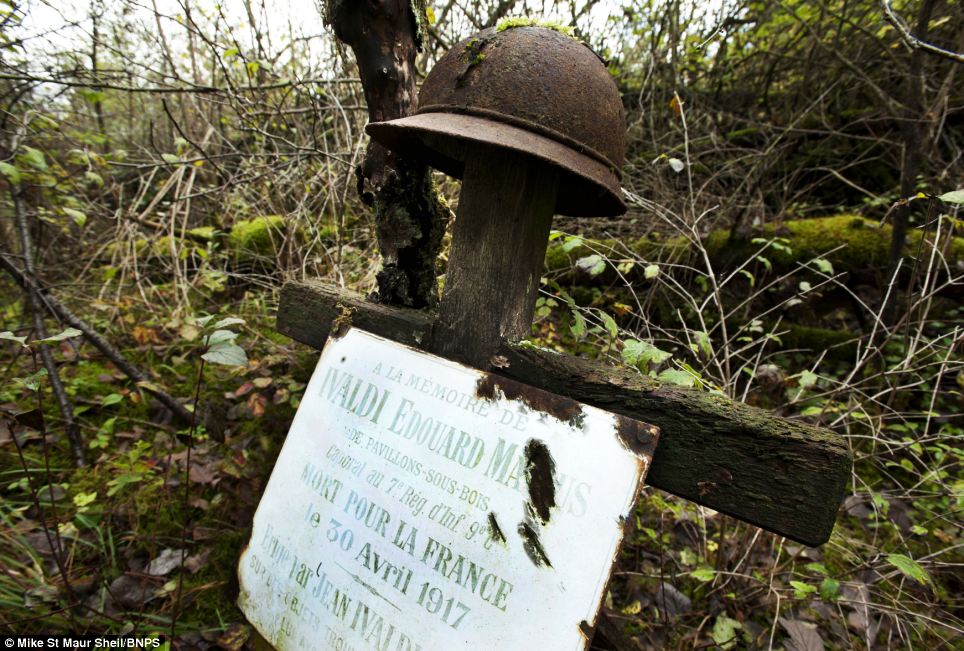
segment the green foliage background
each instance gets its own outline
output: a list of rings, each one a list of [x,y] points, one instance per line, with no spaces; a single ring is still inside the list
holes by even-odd
[[[631,367],[670,383],[689,385],[829,427],[847,438],[855,457],[851,487],[829,544],[812,550],[656,490],[645,493],[605,602],[606,611],[640,648],[961,648],[961,556],[964,243],[957,190],[964,187],[961,64],[946,57],[915,54],[874,1],[684,3],[676,1],[534,3],[479,1],[431,4],[419,23],[425,28],[421,72],[462,37],[510,15],[551,20],[566,27],[604,57],[625,101],[628,151],[623,180],[631,212],[617,219],[556,219],[531,338],[538,345]],[[364,154],[365,102],[350,55],[325,32],[300,37],[242,2],[237,16],[204,1],[156,16],[132,3],[87,2],[57,25],[37,26],[26,3],[0,3],[0,251],[19,268],[29,255],[44,286],[148,374],[149,382],[133,382],[89,343],[48,318],[55,341],[37,344],[27,300],[9,277],[0,278],[0,631],[174,632],[181,648],[253,648],[256,639],[235,606],[235,566],[260,494],[317,355],[272,331],[278,291],[285,279],[320,278],[367,293],[379,261],[371,214],[355,193],[355,168]],[[961,2],[923,0],[892,5],[913,33],[948,51],[964,51]],[[62,416],[37,352],[51,350],[90,463],[74,468]],[[173,419],[150,392],[160,387],[200,414],[197,428]],[[25,252],[14,220],[14,195],[23,200],[35,249]],[[438,176],[439,191],[455,206],[458,183]],[[903,214],[911,230],[894,245],[895,222]],[[900,190],[910,172],[912,192]]]

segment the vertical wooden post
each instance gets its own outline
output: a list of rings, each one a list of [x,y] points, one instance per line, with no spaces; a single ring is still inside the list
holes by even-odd
[[[428,348],[434,353],[485,369],[502,340],[520,340],[529,336],[557,194],[559,175],[555,168],[533,157],[508,150],[475,145],[466,157],[466,164],[438,319]]]

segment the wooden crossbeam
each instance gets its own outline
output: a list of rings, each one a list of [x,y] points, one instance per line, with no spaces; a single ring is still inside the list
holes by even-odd
[[[851,470],[852,457],[844,439],[830,431],[801,422],[776,417],[765,411],[706,392],[662,383],[626,369],[513,343],[504,343],[499,350],[499,366],[484,370],[658,426],[662,432],[646,483],[807,545],[819,545],[829,539]],[[361,295],[318,282],[287,283],[282,291],[277,326],[280,333],[320,350],[331,330],[352,325],[406,345],[424,349],[431,338],[435,315],[426,312],[371,303]]]

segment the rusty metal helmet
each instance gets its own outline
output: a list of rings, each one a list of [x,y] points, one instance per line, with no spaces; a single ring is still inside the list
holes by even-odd
[[[552,28],[528,27],[489,28],[457,44],[440,59],[424,81],[419,94],[419,107],[414,115],[389,121],[368,124],[367,131],[373,138],[389,148],[425,162],[451,176],[462,179],[465,157],[470,155],[472,142],[513,149],[554,164],[562,173],[555,213],[574,216],[607,216],[625,213],[619,180],[624,157],[625,120],[619,91],[600,58],[583,43]]]

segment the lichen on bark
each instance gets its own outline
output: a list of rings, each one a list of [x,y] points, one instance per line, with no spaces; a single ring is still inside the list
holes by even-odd
[[[438,196],[428,168],[421,162],[399,156],[373,140],[368,146],[365,159],[356,170],[359,192],[363,200],[375,213],[376,233],[383,264],[377,275],[377,289],[371,297],[378,302],[414,307],[434,307],[437,303],[436,262],[442,238],[450,213]],[[378,122],[404,117],[414,112],[417,107],[415,60],[425,38],[427,23],[425,0],[378,0],[366,2],[353,2],[346,0],[322,0],[320,7],[325,23],[331,26],[337,38],[350,47],[355,55],[368,109],[369,122]]]

